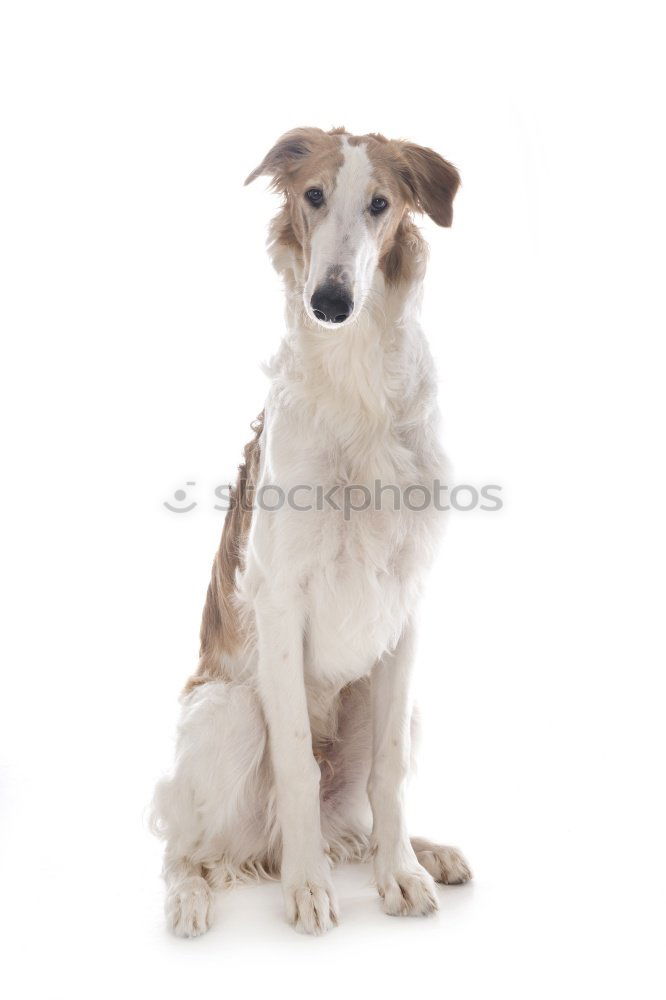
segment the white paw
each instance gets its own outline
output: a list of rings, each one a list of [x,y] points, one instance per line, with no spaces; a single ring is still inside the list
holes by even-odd
[[[165,906],[165,910],[168,926],[178,937],[192,937],[204,934],[212,924],[214,898],[211,889],[202,877],[194,876],[179,883],[168,893]]]
[[[285,885],[283,889],[287,919],[298,931],[315,935],[322,934],[338,924],[337,907],[332,887],[326,879],[304,879],[301,883]]]
[[[436,882],[452,885],[467,882],[472,878],[472,873],[466,860],[461,852],[457,848],[427,843],[423,848],[416,851],[418,861],[432,876]]]
[[[378,880],[378,890],[383,902],[383,909],[388,915],[409,916],[428,915],[438,910],[438,903],[434,881],[430,874],[423,868],[418,865],[407,869],[394,872]]]

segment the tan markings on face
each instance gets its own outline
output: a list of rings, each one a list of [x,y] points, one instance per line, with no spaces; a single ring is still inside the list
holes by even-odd
[[[305,309],[312,315],[312,295],[323,282],[349,286],[349,295],[353,296],[355,314],[360,309],[378,267],[389,286],[411,280],[423,262],[424,244],[410,214],[414,210],[423,210],[433,158],[445,163],[431,151],[388,139],[378,134],[352,136],[340,129],[330,131],[300,130],[308,147],[307,155],[292,159],[275,174],[274,183],[285,195],[285,206],[272,225],[275,244],[287,247],[293,255],[297,285],[302,290]],[[373,215],[368,209],[374,197],[385,198],[389,205],[380,215]],[[311,189],[321,190],[324,198],[316,207],[307,201],[306,192]],[[419,154],[416,172],[422,187],[415,186],[413,164],[414,150]],[[449,224],[444,220],[426,208],[439,224]],[[424,165],[426,155],[431,156],[431,166]]]
[[[323,144],[292,174],[290,186],[292,226],[301,249],[307,290],[304,294],[306,302],[314,283],[311,273],[312,243],[317,230],[323,228],[332,210],[340,210],[340,201],[355,202],[357,214],[362,216],[369,236],[374,244],[376,263],[390,285],[410,279],[415,261],[422,255],[423,245],[418,230],[408,214],[414,202],[404,180],[400,144],[377,134],[352,136],[338,132],[329,138],[336,144],[331,149]],[[321,188],[326,196],[324,202],[317,210],[305,202],[304,193],[311,187]],[[387,199],[388,207],[379,216],[372,216],[367,209],[375,196]],[[336,269],[331,278],[340,282],[345,269],[343,260],[330,263]],[[355,171],[351,160],[356,150],[360,156],[356,158],[367,163],[366,175],[357,162]],[[341,234],[340,242],[343,247],[353,243],[351,233],[347,231]]]
[[[365,142],[377,187],[382,190],[389,203],[389,209],[381,216],[379,266],[389,284],[396,284],[404,280],[409,280],[415,257],[421,252],[422,241],[416,227],[409,218],[409,210],[413,207],[408,189],[401,174],[401,163],[398,145],[378,134],[359,137],[349,141]]]
[[[306,310],[321,320],[315,299],[321,295],[335,300],[336,292],[352,306],[352,312],[358,314],[372,285],[378,265],[391,281],[397,274],[392,251],[408,206],[407,198],[392,158],[379,140],[372,136],[353,137],[335,136],[339,143],[337,155],[310,156],[290,178],[290,198],[292,227],[302,249],[304,285],[303,297]],[[313,190],[323,193],[320,204],[312,205],[306,194]],[[388,204],[382,209],[376,210],[372,199],[382,199]]]
[[[305,195],[308,190],[316,188],[328,193],[335,188],[337,174],[343,162],[342,142],[339,136],[322,134],[317,140],[311,153],[290,172],[284,183],[285,188],[290,225],[299,245],[306,274],[309,268],[310,259],[311,233],[328,213],[328,202],[316,208],[307,202]]]

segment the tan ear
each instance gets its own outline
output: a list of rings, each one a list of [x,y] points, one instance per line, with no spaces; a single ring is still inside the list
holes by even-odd
[[[438,225],[447,227],[451,225],[453,215],[452,202],[460,183],[460,177],[455,167],[431,149],[407,142],[401,142],[399,145],[401,164],[400,173],[412,196],[415,210],[426,212]]]
[[[252,171],[245,181],[245,186],[261,175],[268,175],[279,181],[280,176],[284,176],[305,156],[311,153],[315,143],[325,134],[321,129],[304,127],[294,129],[284,134],[269,151],[257,168]]]

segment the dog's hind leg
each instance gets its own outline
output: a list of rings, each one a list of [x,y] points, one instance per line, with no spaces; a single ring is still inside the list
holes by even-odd
[[[334,738],[315,742],[315,754],[321,769],[320,791],[322,832],[327,843],[330,856],[333,863],[368,860],[372,820],[367,792],[367,785],[370,768],[372,739],[370,713],[370,686],[367,677],[350,684],[340,693]]]
[[[265,772],[265,725],[256,693],[250,686],[229,684],[221,681],[206,683],[194,689],[185,700],[178,736],[175,770],[172,777],[160,782],[155,793],[152,824],[155,831],[166,839],[164,874],[167,890],[165,911],[169,927],[180,936],[195,936],[206,931],[212,922],[214,898],[211,885],[216,867],[222,862],[227,872],[237,872],[240,879],[255,864],[261,871],[266,870],[270,833],[269,781]]]
[[[472,873],[466,860],[463,855],[457,848],[434,843],[424,838],[412,837],[411,844],[418,861],[430,874],[437,882],[450,885],[463,883],[469,881],[472,877]]]
[[[165,911],[168,926],[179,937],[193,937],[201,934],[208,930],[212,922],[214,906],[214,899],[212,891],[207,881],[202,875],[202,867],[183,858],[165,861],[164,876],[167,888]]]

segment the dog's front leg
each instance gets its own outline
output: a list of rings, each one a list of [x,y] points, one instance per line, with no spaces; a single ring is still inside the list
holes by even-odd
[[[411,718],[410,679],[415,641],[413,624],[409,623],[393,654],[386,654],[375,666],[372,676],[373,738],[373,758],[368,790],[373,813],[373,846],[376,883],[386,912],[393,915],[414,915],[431,913],[438,908],[434,882],[431,876],[418,862],[407,831],[404,802],[404,791],[409,772],[411,751]]]
[[[319,787],[321,771],[314,758],[303,671],[303,612],[297,595],[286,601],[283,595],[278,603],[265,595],[257,599],[256,614],[259,656],[258,674],[260,691],[268,726],[269,739],[276,789],[278,818],[283,841],[281,875],[287,918],[300,930],[315,934],[324,932],[337,922],[337,911],[330,879],[330,866],[321,832]]]

